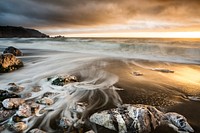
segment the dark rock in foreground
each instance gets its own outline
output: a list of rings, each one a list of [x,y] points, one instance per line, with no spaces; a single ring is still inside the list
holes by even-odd
[[[173,112],[164,113],[156,109],[155,107],[146,105],[137,105],[125,104],[120,107],[95,113],[90,117],[90,121],[94,123],[102,126],[111,130],[118,131],[116,132],[123,133],[127,132],[142,133],[148,133],[152,131],[157,127],[161,125],[167,125],[172,128],[179,133],[185,133],[194,132],[194,131],[187,121],[187,119],[183,116],[177,113]]]
[[[19,59],[18,59],[12,54],[6,53],[8,54],[2,54],[0,57],[0,73],[9,72],[13,71],[23,66],[23,62]]]
[[[33,29],[29,29],[21,27],[7,26],[0,26],[0,38],[9,38],[16,37],[31,38],[44,38],[49,37],[49,36],[38,31]]]
[[[11,98],[18,98],[19,96],[13,93],[9,93],[8,91],[4,90],[0,90],[0,101],[3,101],[4,99]]]
[[[5,121],[15,114],[16,111],[14,110],[7,110],[3,108],[0,108],[0,122],[4,122]]]
[[[16,56],[23,56],[23,53],[18,49],[12,46],[11,46],[7,48],[3,51],[4,55],[6,53],[10,53]]]

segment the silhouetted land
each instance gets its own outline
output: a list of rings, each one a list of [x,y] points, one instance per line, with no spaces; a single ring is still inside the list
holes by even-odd
[[[15,37],[24,38],[44,38],[49,37],[49,36],[45,34],[38,31],[39,30],[25,28],[21,27],[7,26],[0,26],[0,38],[11,38]]]

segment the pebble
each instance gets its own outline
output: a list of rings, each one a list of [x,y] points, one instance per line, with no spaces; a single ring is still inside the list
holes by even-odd
[[[53,100],[47,97],[44,97],[42,98],[38,100],[37,99],[37,103],[47,105],[51,105],[55,102]]]
[[[12,130],[13,129],[18,132],[25,131],[23,130],[27,129],[27,125],[23,122],[16,122],[18,123],[14,123],[12,126]]]
[[[68,119],[67,117],[62,117],[60,120],[59,125],[60,127],[65,128],[71,127],[73,125],[73,121]]]
[[[132,73],[134,76],[143,76],[143,74],[137,71],[136,71]]]
[[[32,88],[32,92],[37,92],[41,91],[41,87],[39,86],[35,86]]]
[[[173,72],[175,71],[164,68],[155,68],[151,70],[156,71],[157,71],[165,73],[175,73]]]
[[[7,85],[11,86],[8,88],[8,90],[13,92],[18,93],[22,92],[24,89],[24,87],[19,86],[14,83],[10,83]]]

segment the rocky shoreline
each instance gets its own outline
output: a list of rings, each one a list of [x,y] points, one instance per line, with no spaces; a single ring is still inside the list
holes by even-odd
[[[31,132],[35,133],[37,132],[41,133],[50,132],[66,132],[75,133],[86,132],[90,133],[102,131],[107,132],[117,132],[121,133],[126,132],[135,132],[142,133],[153,132],[164,125],[168,127],[171,125],[174,132],[194,132],[186,118],[180,114],[166,111],[163,111],[160,102],[157,106],[154,100],[155,106],[145,105],[149,102],[151,102],[148,97],[145,104],[144,98],[139,97],[138,105],[136,99],[133,103],[129,103],[129,99],[130,94],[121,94],[126,92],[123,87],[129,88],[125,85],[121,85],[121,81],[115,85],[117,81],[113,75],[106,72],[94,70],[86,72],[89,68],[90,64],[83,70],[79,70],[80,72],[56,74],[43,77],[38,81],[34,78],[25,82],[24,84],[15,82],[7,84],[4,88],[0,88],[0,106],[0,132]],[[132,72],[128,71],[127,81],[132,81],[128,78],[132,78],[136,81],[144,80],[148,75],[147,71],[134,69]],[[160,66],[157,68],[147,70],[151,72],[160,75],[172,75],[178,71]],[[111,65],[111,73],[115,70],[116,65]],[[10,76],[14,75],[14,72],[9,71]],[[11,55],[16,58],[13,53],[4,53]],[[130,69],[120,69],[126,74],[124,71]],[[166,95],[161,95],[161,99],[165,97]],[[84,77],[86,73],[90,77]],[[144,82],[142,86],[147,87]],[[150,85],[146,83],[150,90]],[[94,71],[96,75],[91,74]],[[120,64],[113,61],[112,63]],[[26,65],[22,70],[27,68]],[[111,78],[111,80],[106,78],[107,77]],[[120,73],[119,69],[116,71]],[[139,85],[138,82],[135,86]],[[188,125],[183,127],[182,125]],[[100,75],[97,79],[96,77]]]
[[[172,128],[176,131],[195,132],[192,128],[188,123],[185,117],[179,114],[171,112],[165,114],[154,107],[153,106],[132,104],[123,104],[109,110],[105,110],[101,112],[97,112],[90,115],[85,115],[87,108],[90,108],[86,100],[85,102],[76,102],[68,106],[64,116],[56,118],[56,124],[57,129],[56,132],[95,132],[95,124],[99,125],[110,130],[113,130],[122,133],[130,132],[145,133],[155,130],[157,126],[164,125],[173,125]],[[31,92],[28,97],[24,97],[21,93],[25,88],[14,83],[9,83],[7,90],[1,90],[0,96],[1,100],[0,117],[0,131],[8,130],[10,132],[15,132],[46,133],[42,130],[37,128],[30,128],[35,126],[33,125],[29,125],[28,119],[32,119],[42,117],[48,114],[49,111],[54,110],[56,111],[58,109],[51,109],[51,105],[55,105],[58,97],[61,96],[60,93],[52,92],[45,92],[42,96],[27,100],[32,94]],[[47,78],[45,81],[54,87],[64,87],[67,85],[73,84],[79,80],[76,76],[72,75],[67,75],[63,76],[52,76]],[[41,92],[43,88],[37,87],[31,91],[34,93]],[[68,102],[62,104],[68,105]],[[70,92],[71,96],[74,92]],[[77,91],[76,89],[73,91]]]

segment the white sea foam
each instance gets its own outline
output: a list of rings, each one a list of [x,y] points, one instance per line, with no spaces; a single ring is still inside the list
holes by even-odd
[[[14,39],[8,40],[6,39],[0,40],[1,46],[5,47],[10,45],[15,46],[21,48],[32,48],[45,49],[63,51],[83,53],[108,56],[114,57],[144,59],[151,60],[166,61],[184,63],[193,63],[200,64],[200,41],[176,41],[168,39],[169,40],[149,39],[150,40],[140,39],[69,39],[63,38],[65,39]]]

